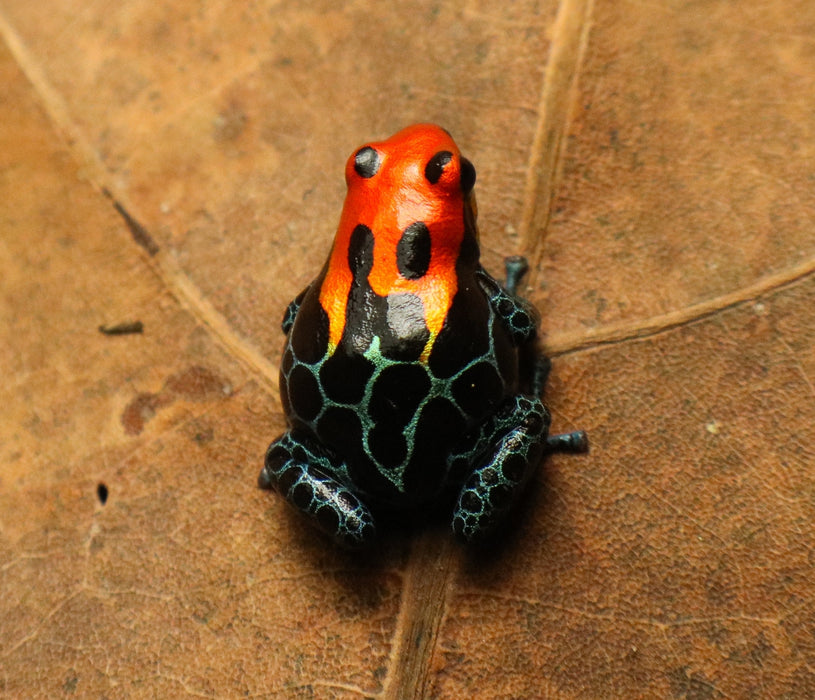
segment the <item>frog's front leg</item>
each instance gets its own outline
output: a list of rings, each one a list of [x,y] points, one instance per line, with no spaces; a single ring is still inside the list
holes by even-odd
[[[550,416],[548,411],[538,398],[519,395],[509,399],[506,405],[483,425],[470,453],[462,452],[452,455],[453,465],[475,461],[478,465],[466,480],[461,490],[454,510],[452,527],[456,535],[465,541],[474,542],[490,534],[514,505],[536,468],[546,448]]]
[[[525,257],[518,255],[507,256],[504,260],[506,278],[503,286],[506,291],[513,295],[518,295],[518,287],[521,281],[528,271],[529,267],[528,261]]]
[[[352,491],[331,475],[345,470],[344,465],[336,458],[311,444],[310,440],[287,432],[269,446],[258,481],[260,488],[278,490],[287,501],[313,521],[321,530],[346,547],[357,548],[367,545],[375,539],[376,533],[375,523],[369,509]]]
[[[524,257],[518,256],[509,256],[505,261],[507,279],[503,286],[485,270],[481,267],[476,274],[476,278],[486,296],[489,303],[508,331],[516,345],[520,345],[530,342],[536,337],[539,318],[537,311],[528,301],[516,294],[518,284],[528,269],[528,265]]]

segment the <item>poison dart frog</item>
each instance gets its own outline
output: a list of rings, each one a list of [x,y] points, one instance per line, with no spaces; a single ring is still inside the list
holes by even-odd
[[[476,173],[446,130],[432,124],[418,124],[354,151],[344,170],[348,189],[333,247],[318,277],[288,305],[281,327],[287,336],[280,371],[280,393],[290,429],[269,445],[258,485],[275,490],[341,545],[358,548],[375,540],[377,513],[420,512],[446,498],[452,507],[452,529],[459,538],[474,543],[490,534],[512,508],[545,453],[555,451],[583,452],[589,447],[584,431],[549,436],[550,414],[541,400],[549,364],[541,356],[523,377],[518,352],[536,340],[538,317],[533,307],[517,295],[517,286],[527,267],[523,257],[507,258],[504,286],[480,266],[474,188]]]

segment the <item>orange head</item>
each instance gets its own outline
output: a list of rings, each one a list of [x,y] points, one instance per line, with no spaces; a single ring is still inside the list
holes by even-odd
[[[395,293],[412,293],[421,299],[430,338],[423,354],[425,360],[444,321],[458,287],[456,266],[465,232],[465,212],[474,225],[475,206],[471,191],[475,181],[475,169],[462,155],[449,133],[436,125],[419,124],[405,128],[386,140],[368,144],[356,150],[348,159],[345,173],[348,190],[340,222],[321,288],[320,301],[329,318],[329,344],[332,349],[340,342],[345,324],[346,304],[353,277],[349,256],[349,246],[353,232],[360,226],[368,227],[373,237],[373,263],[366,280],[376,294],[383,297]]]

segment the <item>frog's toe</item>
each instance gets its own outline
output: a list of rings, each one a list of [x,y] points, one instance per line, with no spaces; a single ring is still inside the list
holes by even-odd
[[[553,435],[549,435],[547,439],[547,452],[558,452],[578,454],[589,452],[589,441],[586,432],[581,430],[566,433]]]
[[[349,489],[312,462],[301,459],[304,449],[300,446],[291,447],[292,439],[287,434],[270,446],[259,479],[259,486],[277,490],[288,502],[305,515],[321,530],[341,545],[350,548],[361,548],[371,543],[376,537],[376,527],[372,514],[365,504]]]

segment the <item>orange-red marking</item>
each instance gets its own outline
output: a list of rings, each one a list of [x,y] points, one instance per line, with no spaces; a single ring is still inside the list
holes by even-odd
[[[329,352],[333,351],[341,340],[345,324],[347,303],[352,281],[352,273],[348,264],[348,247],[353,230],[359,223],[368,226],[374,235],[374,262],[368,280],[374,292],[383,297],[391,293],[413,293],[421,299],[430,336],[421,358],[426,360],[448,313],[458,286],[455,267],[464,233],[463,213],[464,199],[460,185],[460,152],[450,136],[436,125],[422,124],[406,128],[385,141],[369,144],[380,153],[381,164],[378,172],[370,179],[363,178],[354,171],[354,153],[345,165],[348,192],[320,294],[320,302],[329,317]],[[396,261],[397,245],[404,230],[414,222],[423,222],[428,228],[431,238],[431,258],[427,273],[419,279],[405,279],[399,273]],[[425,179],[424,168],[428,161],[439,151],[450,151],[454,156],[435,185]]]

